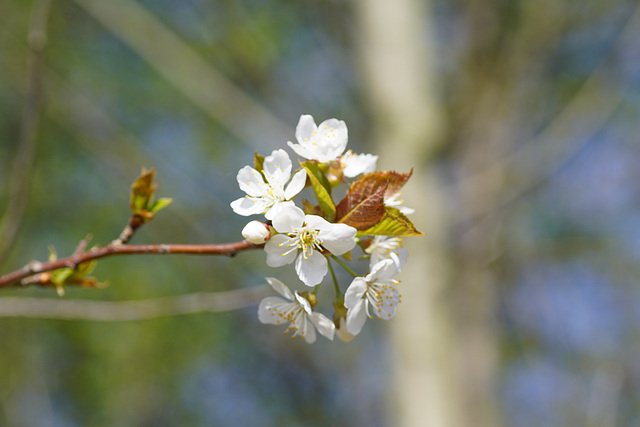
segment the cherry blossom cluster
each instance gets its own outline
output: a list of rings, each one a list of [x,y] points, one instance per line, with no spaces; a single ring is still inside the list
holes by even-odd
[[[346,151],[348,132],[345,122],[335,119],[326,120],[317,126],[312,116],[302,115],[295,131],[296,143],[288,142],[288,146],[303,160],[294,172],[292,160],[284,149],[277,149],[267,156],[255,155],[253,166],[244,166],[237,174],[240,189],[247,195],[230,203],[234,212],[243,216],[264,215],[266,222],[250,221],[241,232],[244,238],[254,244],[264,244],[267,266],[278,267],[293,264],[298,277],[308,290],[292,292],[281,280],[271,277],[265,279],[280,296],[267,297],[259,303],[258,316],[261,323],[288,326],[284,334],[303,337],[308,344],[316,341],[316,330],[331,341],[335,334],[347,342],[360,332],[367,318],[391,319],[401,299],[398,276],[409,255],[403,246],[402,237],[422,235],[406,217],[414,211],[402,205],[399,191],[411,175],[385,171],[376,171],[377,156]],[[317,291],[329,272],[335,289],[334,312],[332,320],[317,311]],[[362,257],[370,259],[367,274],[357,274],[345,262],[352,261],[356,245],[362,250]],[[344,268],[354,278],[343,294],[334,273],[332,262]],[[293,200],[307,187],[312,187],[317,205],[304,199],[298,207]],[[343,184],[348,186],[345,197],[336,204],[332,197],[333,188]]]

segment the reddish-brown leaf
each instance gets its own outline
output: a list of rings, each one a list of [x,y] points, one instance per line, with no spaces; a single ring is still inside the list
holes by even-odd
[[[351,208],[347,213],[340,218],[339,222],[353,227],[359,230],[365,230],[377,224],[385,214],[384,195],[386,191],[386,185],[383,185],[374,192]],[[344,203],[343,209],[347,206],[351,206],[352,199],[348,193],[344,200],[338,205],[337,210]]]
[[[310,214],[320,216],[322,216],[322,211],[320,207],[312,204],[308,200],[304,199],[302,200],[303,210],[305,214]]]
[[[412,169],[409,173],[403,174],[393,171],[376,171],[363,176],[351,184],[345,198],[336,206],[336,219],[340,220],[348,214],[365,200],[377,192],[380,188],[384,187],[383,201],[397,193],[412,175]]]

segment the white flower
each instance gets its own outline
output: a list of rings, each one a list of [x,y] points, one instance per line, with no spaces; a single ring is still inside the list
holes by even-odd
[[[277,279],[268,277],[265,279],[276,291],[286,299],[278,297],[266,297],[259,303],[258,314],[260,322],[266,324],[272,324],[276,325],[289,323],[288,327],[285,333],[292,332],[292,339],[299,335],[309,344],[313,343],[316,339],[315,326],[321,334],[331,340],[333,340],[335,329],[334,323],[324,315],[312,311],[309,301],[297,293],[293,294],[286,285]]]
[[[370,154],[362,154],[356,155],[350,149],[341,157],[340,162],[344,176],[351,178],[355,177],[361,174],[373,172],[376,168],[378,156]]]
[[[265,247],[267,266],[278,267],[295,262],[295,269],[300,279],[308,286],[314,286],[320,283],[328,270],[327,260],[321,252],[325,249],[336,255],[340,255],[352,249],[356,245],[355,237],[357,230],[350,226],[343,224],[333,224],[316,215],[305,215],[303,211],[296,207],[285,207],[273,220],[272,226],[280,233],[270,238]]]
[[[304,168],[295,174],[286,189],[284,188],[291,176],[292,163],[287,153],[283,149],[273,151],[270,156],[265,157],[263,165],[263,172],[268,182],[264,182],[261,173],[249,166],[245,166],[238,172],[237,179],[241,190],[247,193],[245,197],[238,199],[230,204],[235,213],[244,216],[264,213],[267,219],[272,219],[283,208],[287,206],[293,206],[293,202],[289,201],[303,189],[306,181],[306,172]]]
[[[367,316],[372,319],[372,313],[381,319],[387,320],[393,317],[395,313],[395,307],[400,303],[400,296],[397,286],[399,281],[394,279],[398,272],[397,266],[391,259],[385,259],[374,265],[367,277],[355,277],[346,292],[344,305],[347,309],[347,331],[355,336],[361,331]]]
[[[271,234],[268,226],[260,221],[255,220],[248,223],[243,229],[241,233],[244,238],[251,243],[258,245],[266,242],[269,238]]]
[[[402,213],[406,215],[414,213],[415,209],[402,206],[405,200],[399,200],[400,194],[402,193],[398,192],[384,201],[385,206],[395,207]]]
[[[321,162],[328,162],[334,160],[342,154],[346,147],[348,139],[348,133],[346,124],[342,121],[332,118],[321,123],[320,126],[316,126],[312,115],[302,115],[297,126],[295,135],[299,144],[295,144],[289,141],[288,144],[299,156],[312,160],[317,160]]]
[[[375,236],[371,244],[365,249],[365,253],[370,254],[370,268],[382,260],[387,259],[391,259],[396,265],[399,271],[405,264],[408,258],[408,251],[403,247],[402,238],[386,236]]]

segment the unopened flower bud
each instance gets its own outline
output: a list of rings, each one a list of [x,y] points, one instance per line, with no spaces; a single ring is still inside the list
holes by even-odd
[[[244,227],[242,231],[242,235],[245,239],[251,243],[256,245],[265,243],[270,237],[271,233],[268,226],[260,221],[255,220],[250,222]]]

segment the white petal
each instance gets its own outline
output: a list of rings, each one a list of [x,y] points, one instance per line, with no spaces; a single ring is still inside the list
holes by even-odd
[[[400,248],[396,251],[398,255],[400,262],[400,267],[404,266],[406,263],[408,259],[409,255],[408,251],[406,248],[402,247],[403,248]]]
[[[347,329],[351,334],[356,335],[360,332],[365,322],[367,317],[366,313],[364,309],[365,301],[361,300],[358,304],[353,307],[348,309],[346,319],[347,325]]]
[[[315,251],[305,259],[303,254],[301,252],[296,260],[295,265],[295,269],[301,281],[308,286],[314,286],[320,283],[328,270],[327,260],[320,252]]]
[[[307,174],[305,169],[302,169],[296,173],[293,177],[291,181],[288,185],[284,193],[285,200],[289,200],[299,193],[304,188],[306,181]]]
[[[249,166],[245,166],[237,173],[237,179],[240,189],[252,197],[261,197],[267,193],[267,187],[261,174],[253,168]]]
[[[391,306],[389,304],[385,304],[378,310],[374,310],[374,311],[377,316],[378,317],[383,320],[388,320],[392,318],[394,316],[395,312],[395,305]]]
[[[369,282],[392,279],[398,275],[399,271],[398,267],[394,261],[390,259],[384,259],[372,267],[369,275],[367,275],[366,280]]]
[[[330,224],[329,227],[321,229],[318,236],[322,241],[322,245],[334,255],[340,255],[354,248],[356,244],[355,236],[358,231],[354,228],[345,224]]]
[[[308,300],[300,295],[297,291],[295,295],[296,300],[303,308],[308,315],[311,315],[312,311],[311,306]]]
[[[273,226],[278,232],[283,233],[291,232],[295,229],[301,227],[304,221],[305,216],[304,212],[300,209],[294,206],[289,206],[280,211],[277,216],[273,217],[272,224]]]
[[[286,142],[292,150],[301,157],[308,159],[314,159],[314,152],[306,147],[298,144],[295,144],[290,141]]]
[[[376,165],[378,157],[370,154],[348,155],[350,151],[344,155],[341,162],[345,166],[343,172],[346,177],[352,178],[364,173],[372,172],[376,169]]]
[[[272,220],[284,209],[288,207],[295,207],[294,203],[290,201],[285,201],[281,202],[277,202],[272,205],[265,214],[265,218],[271,220]]]
[[[406,263],[408,259],[409,254],[406,248],[399,248],[395,251],[389,254],[391,259],[395,262],[398,267],[398,269],[401,269]]]
[[[287,236],[282,234],[278,234],[270,238],[265,245],[264,249],[267,255],[266,264],[271,267],[279,267],[294,262],[296,256],[298,251],[296,250],[287,253],[293,246],[288,245],[296,245],[295,240],[291,239]]]
[[[333,160],[341,155],[345,150],[348,140],[348,134],[347,127],[344,121],[331,118],[325,121],[318,126],[317,132],[314,136],[314,140],[317,144],[316,159],[322,162],[327,162]]]
[[[284,283],[277,279],[272,277],[265,277],[265,279],[271,286],[275,291],[289,300],[292,301],[294,300],[294,295]]]
[[[389,287],[386,293],[387,298],[383,298],[381,307],[379,307],[379,310],[375,310],[375,313],[380,319],[387,320],[393,317],[395,313],[395,309],[399,302],[399,293],[395,287]]]
[[[415,213],[415,209],[403,206],[402,206],[398,208],[401,213],[405,215],[409,215]]]
[[[347,309],[352,308],[359,304],[363,299],[364,294],[367,288],[367,284],[364,278],[360,277],[355,277],[345,293],[344,305]]]
[[[263,299],[259,305],[258,312],[259,322],[267,324],[283,324],[287,322],[282,317],[278,315],[278,312],[286,312],[293,308],[292,304],[296,306],[296,303],[286,301],[279,297],[271,296]]]
[[[333,224],[321,217],[316,215],[306,215],[304,221],[306,223],[308,228],[316,230],[321,230],[330,228]]]
[[[248,216],[256,214],[260,214],[264,212],[268,207],[268,202],[262,198],[246,197],[242,197],[232,202],[230,205],[235,213],[244,216]]]
[[[301,116],[297,125],[295,135],[298,142],[303,145],[310,140],[313,133],[317,128],[314,120],[311,115],[301,115]]]
[[[300,322],[301,326],[299,326],[299,331],[300,333],[308,344],[313,344],[316,340],[316,334],[315,329],[312,324],[307,315],[302,316],[302,321]]]
[[[331,340],[333,340],[335,331],[335,326],[333,322],[325,316],[320,313],[313,312],[311,316],[311,320],[318,330],[322,335]]]
[[[291,161],[287,153],[281,149],[274,150],[270,156],[265,157],[263,167],[264,175],[271,186],[281,189],[283,189],[290,177],[292,165]]]

